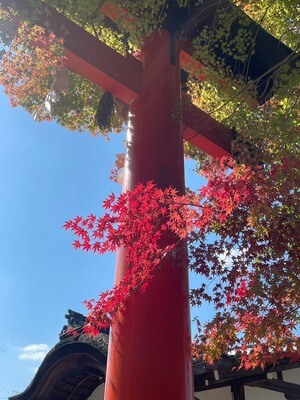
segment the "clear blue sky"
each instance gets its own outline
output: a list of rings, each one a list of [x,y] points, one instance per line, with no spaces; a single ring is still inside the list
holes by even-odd
[[[1,90],[0,95],[1,136],[0,151],[0,181],[1,185],[0,208],[0,346],[0,400],[23,391],[30,382],[45,353],[58,341],[58,335],[65,322],[64,316],[69,308],[85,314],[83,300],[95,297],[102,291],[112,286],[114,269],[114,255],[101,256],[72,250],[71,244],[73,237],[62,229],[64,221],[78,215],[86,215],[92,212],[99,215],[101,211],[101,203],[111,191],[120,192],[120,185],[109,181],[110,169],[115,160],[115,154],[124,152],[124,135],[112,134],[109,141],[101,137],[93,137],[88,133],[81,134],[65,130],[53,123],[35,123],[32,117],[19,108],[12,109]],[[194,188],[201,184],[202,180],[193,170],[193,163],[189,160],[186,164],[187,185]]]

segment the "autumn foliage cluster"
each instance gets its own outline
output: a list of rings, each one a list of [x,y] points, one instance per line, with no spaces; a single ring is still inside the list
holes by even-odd
[[[3,87],[6,94],[9,95],[11,104],[14,107],[20,105],[24,107],[30,112],[34,112],[37,107],[44,101],[47,93],[50,89],[54,74],[56,68],[62,66],[64,62],[63,40],[52,33],[37,25],[32,26],[27,21],[23,21],[19,19],[16,13],[11,10],[0,9],[0,23],[2,19],[2,36],[5,46],[0,59],[0,83]]]
[[[66,62],[65,51],[63,44],[64,40],[53,33],[47,24],[43,27],[35,22],[35,18],[31,15],[31,20],[26,14],[2,7],[0,1],[0,83],[3,87],[4,91],[10,98],[10,102],[13,107],[20,106],[35,117],[36,121],[55,121],[64,127],[81,132],[88,129],[93,135],[100,134],[107,136],[108,130],[99,129],[94,118],[99,100],[103,94],[103,90],[74,72],[69,71],[69,89],[59,97],[59,101],[51,105],[51,112],[44,107],[47,96],[51,91],[59,69],[66,69],[65,62]],[[116,112],[113,116],[114,131],[120,132],[124,121]],[[42,10],[36,10],[37,14],[47,15],[46,5],[42,4]]]
[[[299,200],[295,195],[299,182],[298,172],[299,164],[284,160],[271,168],[259,167],[255,169],[245,166],[241,167],[231,160],[224,159],[209,163],[203,172],[207,179],[207,184],[197,192],[179,196],[173,188],[160,189],[151,182],[145,185],[137,185],[132,191],[123,193],[118,198],[111,194],[102,206],[107,210],[102,218],[91,215],[86,218],[77,217],[65,223],[65,228],[72,231],[77,237],[73,244],[75,248],[102,253],[116,250],[123,245],[126,249],[126,261],[130,267],[121,282],[108,292],[101,294],[99,299],[86,302],[90,313],[86,327],[87,332],[94,334],[109,324],[126,305],[126,300],[133,291],[145,291],[162,260],[172,251],[179,251],[183,239],[188,239],[190,269],[202,277],[203,285],[191,291],[191,304],[200,306],[207,302],[214,305],[215,315],[210,322],[199,326],[200,330],[194,345],[195,356],[201,354],[206,361],[212,362],[223,354],[234,351],[238,355],[242,365],[247,368],[272,362],[284,357],[298,359],[300,355],[300,341],[295,332],[300,301],[298,278],[300,273],[299,252],[300,235],[299,224]],[[161,237],[170,236],[170,244],[161,246]]]

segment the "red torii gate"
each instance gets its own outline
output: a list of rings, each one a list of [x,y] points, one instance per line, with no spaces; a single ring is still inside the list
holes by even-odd
[[[166,31],[154,32],[150,39],[145,39],[141,54],[141,62],[130,55],[123,57],[54,10],[45,20],[38,21],[42,25],[46,22],[56,34],[64,37],[68,67],[111,93],[129,106],[129,118],[123,190],[131,189],[138,183],[145,183],[151,179],[160,187],[173,186],[183,194],[184,190],[183,139],[188,140],[193,144],[215,157],[230,154],[231,131],[191,104],[186,95],[182,103],[180,71],[180,42],[175,43],[175,64],[170,64],[170,34]],[[111,329],[106,380],[105,400],[192,400],[194,396],[192,378],[188,275],[185,244],[181,244],[181,249],[167,256],[162,266],[156,274],[148,290],[142,295],[133,294],[129,299],[126,311],[121,314],[118,322]],[[126,268],[123,249],[117,254],[116,283],[121,279]],[[30,9],[29,3],[25,0],[2,0],[3,6],[15,6],[18,10]],[[171,114],[181,103],[183,107],[182,114],[177,116],[176,121],[171,118]],[[166,236],[163,240],[167,244],[169,240]]]
[[[174,62],[170,63],[170,35],[168,31],[154,32],[151,38],[145,39],[141,54],[141,62],[130,55],[123,57],[54,10],[38,22],[43,26],[50,27],[58,35],[64,37],[68,67],[111,93],[129,106],[129,120],[123,189],[131,189],[138,183],[145,183],[151,179],[160,187],[174,186],[180,192],[184,192],[183,146],[183,138],[214,157],[230,154],[231,131],[191,104],[189,98],[181,92],[180,68],[191,56],[190,44],[175,42],[173,58]],[[121,314],[119,320],[111,329],[105,393],[105,400],[193,400],[189,303],[187,267],[185,260],[186,250],[181,243],[181,248],[166,257],[161,268],[157,272],[148,290],[141,296],[134,294],[130,297],[126,311]],[[289,49],[282,45],[278,54],[273,54],[271,45],[275,39],[266,33],[256,35],[256,39],[268,44],[268,62],[264,67],[265,82],[261,85],[259,101],[263,101],[264,94],[269,91],[269,72],[270,62],[274,67],[278,58],[288,54]],[[15,7],[19,10],[30,10],[30,2],[26,0],[1,0],[2,5]],[[124,248],[117,255],[116,283],[121,279],[126,268],[124,260]],[[181,105],[182,111],[174,121],[171,117],[172,112]],[[257,54],[262,61],[264,48],[260,44]],[[255,75],[260,78],[260,71],[251,71]],[[213,4],[221,3],[225,4],[228,0],[223,0]],[[166,237],[163,240],[166,245],[170,239]]]

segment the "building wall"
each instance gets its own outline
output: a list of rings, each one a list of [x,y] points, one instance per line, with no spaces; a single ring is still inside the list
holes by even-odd
[[[254,387],[245,386],[245,399],[248,400],[286,400],[286,399],[282,393],[280,393],[273,391],[265,389]]]
[[[210,390],[198,392],[195,393],[195,397],[196,399],[205,400],[232,400],[231,388],[229,387],[223,387],[225,388],[221,388]]]
[[[284,394],[269,390],[260,388],[254,387],[245,386],[245,400],[286,400]],[[232,400],[232,395],[230,386],[227,387],[210,390],[203,391],[195,393],[195,399],[204,400]],[[283,380],[296,384],[300,384],[300,368],[296,368],[284,371],[283,372]],[[104,400],[104,384],[101,384],[92,394],[87,400]],[[268,374],[268,379],[276,379],[276,374]]]
[[[283,372],[283,380],[287,381],[288,382],[296,384],[300,384],[300,368],[296,368],[284,371]]]
[[[245,396],[246,400],[286,400],[284,394],[269,390],[258,388],[249,387],[245,387]],[[292,369],[283,371],[283,379],[284,381],[300,385],[300,368],[294,368]],[[268,379],[277,379],[277,373],[271,373],[267,375]]]

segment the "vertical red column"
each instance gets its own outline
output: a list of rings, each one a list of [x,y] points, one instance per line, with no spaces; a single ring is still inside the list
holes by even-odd
[[[180,250],[181,257],[168,255],[144,294],[135,293],[130,297],[127,309],[119,317],[119,322],[112,326],[110,339],[105,394],[105,400],[189,400],[194,399],[192,377],[190,323],[188,295],[188,273],[185,258]],[[180,82],[179,49],[175,49],[175,65],[170,64],[170,34],[166,31],[154,33],[151,39],[147,39],[142,50],[142,60],[144,67],[143,81],[141,94],[130,106],[130,115],[124,181],[124,190],[133,188],[137,183],[145,183],[151,179],[160,187],[174,186],[182,193],[184,189],[183,145],[180,108]],[[119,251],[117,260],[116,281],[122,278],[126,268],[123,251]],[[165,242],[169,242],[170,238],[165,238]]]

